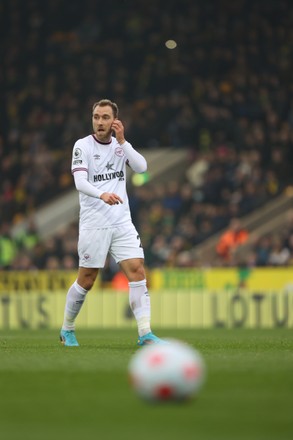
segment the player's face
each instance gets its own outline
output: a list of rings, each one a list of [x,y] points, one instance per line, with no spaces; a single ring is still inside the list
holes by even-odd
[[[102,142],[109,142],[111,138],[112,133],[112,129],[111,127],[114,120],[113,109],[109,106],[96,106],[93,112],[92,120],[93,128],[95,134],[98,140]]]

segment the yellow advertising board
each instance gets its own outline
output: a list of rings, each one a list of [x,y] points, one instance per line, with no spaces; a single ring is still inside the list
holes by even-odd
[[[35,292],[42,291],[48,291],[53,292],[63,290],[67,291],[68,289],[76,279],[77,275],[77,271],[67,271],[63,270],[57,271],[54,270],[50,271],[44,271],[32,270],[30,271],[0,271],[0,293],[7,293],[19,291]],[[94,290],[99,288],[100,284],[99,277],[95,284]]]
[[[280,291],[262,291],[256,292],[244,290],[236,292],[199,290],[201,291],[176,290],[172,291],[162,291],[151,294],[152,310],[152,327],[179,328],[215,328],[219,327],[232,328],[269,328],[280,327],[293,328],[293,297],[292,293]],[[29,328],[33,329],[50,328],[60,329],[63,319],[63,314],[66,295],[66,291],[57,291],[53,293],[49,291],[31,292],[24,291],[7,294],[0,294],[0,329],[10,329]],[[77,327],[84,328],[111,328],[136,327],[128,302],[128,294],[124,292],[103,291],[99,293],[93,292],[89,293],[77,320]]]
[[[149,283],[152,305],[152,325],[158,327],[182,327],[198,328],[221,327],[263,327],[293,327],[293,272],[292,268],[274,269],[270,268],[249,270],[223,269],[219,268],[198,270],[184,269],[154,270],[149,273]],[[68,288],[76,278],[76,271],[52,271],[8,272],[0,271],[0,328],[60,328],[63,318],[65,299]],[[88,328],[97,327],[121,327],[136,326],[128,302],[128,293],[101,289],[101,284],[98,279],[93,289],[88,295],[77,322],[79,326]]]
[[[252,290],[290,289],[293,290],[293,267],[288,267],[284,268],[214,268],[192,269],[158,269],[150,271],[150,285],[153,290],[168,289],[204,289],[227,290],[234,290],[240,287]]]
[[[254,269],[220,268],[186,269],[156,269],[148,272],[148,285],[152,291],[161,290],[187,289],[188,290],[225,290],[229,291],[241,288],[245,288],[249,290],[265,290],[278,289],[293,290],[293,267],[287,268],[258,268]],[[76,278],[77,271],[0,271],[0,294],[18,291],[41,291],[43,290],[55,292],[59,290],[67,290]],[[101,283],[99,277],[95,283],[93,291],[100,291]]]

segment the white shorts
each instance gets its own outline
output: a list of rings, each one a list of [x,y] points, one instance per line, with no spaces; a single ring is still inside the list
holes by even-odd
[[[79,267],[99,268],[103,268],[108,254],[109,252],[117,263],[127,259],[138,258],[144,258],[144,254],[139,235],[132,223],[128,223],[125,225],[109,228],[90,230],[81,230],[79,234],[78,246],[79,262]]]

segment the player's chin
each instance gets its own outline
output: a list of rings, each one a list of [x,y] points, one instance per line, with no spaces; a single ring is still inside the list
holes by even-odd
[[[95,133],[98,140],[103,141],[101,142],[105,142],[108,141],[111,137],[111,133],[112,135],[111,131],[101,130],[97,130]]]

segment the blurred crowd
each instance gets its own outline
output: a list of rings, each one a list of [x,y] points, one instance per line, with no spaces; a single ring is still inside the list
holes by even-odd
[[[178,182],[174,181],[167,185],[148,185],[137,188],[131,199],[134,222],[137,226],[144,247],[146,265],[148,269],[168,267],[197,268],[213,266],[224,267],[245,266],[250,268],[268,266],[293,266],[293,212],[288,213],[286,225],[281,231],[257,235],[252,234],[242,226],[240,217],[234,217],[235,207],[215,205],[202,203],[194,199],[192,187],[188,182],[178,187]],[[78,223],[74,222],[70,226],[60,230],[58,234],[43,241],[39,239],[36,227],[31,220],[25,230],[20,230],[17,236],[13,238],[6,224],[3,224],[0,236],[0,268],[15,270],[35,270],[39,269],[54,270],[75,270],[78,265],[77,243],[78,231]],[[197,250],[197,245],[213,235],[216,231],[220,232],[224,231],[220,236],[215,247],[217,257],[213,259],[213,264],[208,260],[204,260]],[[115,262],[109,257],[101,278],[106,282],[111,281],[119,269]],[[243,254],[241,246],[249,243],[248,247]]]
[[[292,71],[293,49],[292,6],[289,0],[199,1],[187,0],[163,2],[157,0],[125,1],[117,0],[101,5],[94,0],[52,0],[48,2],[11,0],[0,2],[1,55],[0,88],[1,93],[0,150],[1,189],[0,196],[0,246],[5,243],[5,254],[2,250],[0,267],[70,268],[77,265],[76,246],[77,233],[75,224],[55,238],[40,244],[33,224],[16,239],[10,239],[11,227],[34,213],[37,208],[59,194],[73,188],[70,166],[71,153],[74,142],[91,131],[91,108],[94,101],[106,97],[118,102],[128,141],[142,149],[162,148],[166,146],[189,149],[190,167],[180,181],[161,185],[132,188],[130,198],[134,221],[141,235],[146,252],[146,261],[149,267],[199,265],[192,251],[197,244],[228,225],[231,218],[244,215],[278,194],[293,181],[293,88]],[[285,237],[278,239],[292,253],[292,231]],[[176,40],[177,47],[171,51],[164,43],[170,39]],[[270,250],[276,238],[264,237]],[[267,264],[271,259],[256,259],[254,264]]]

